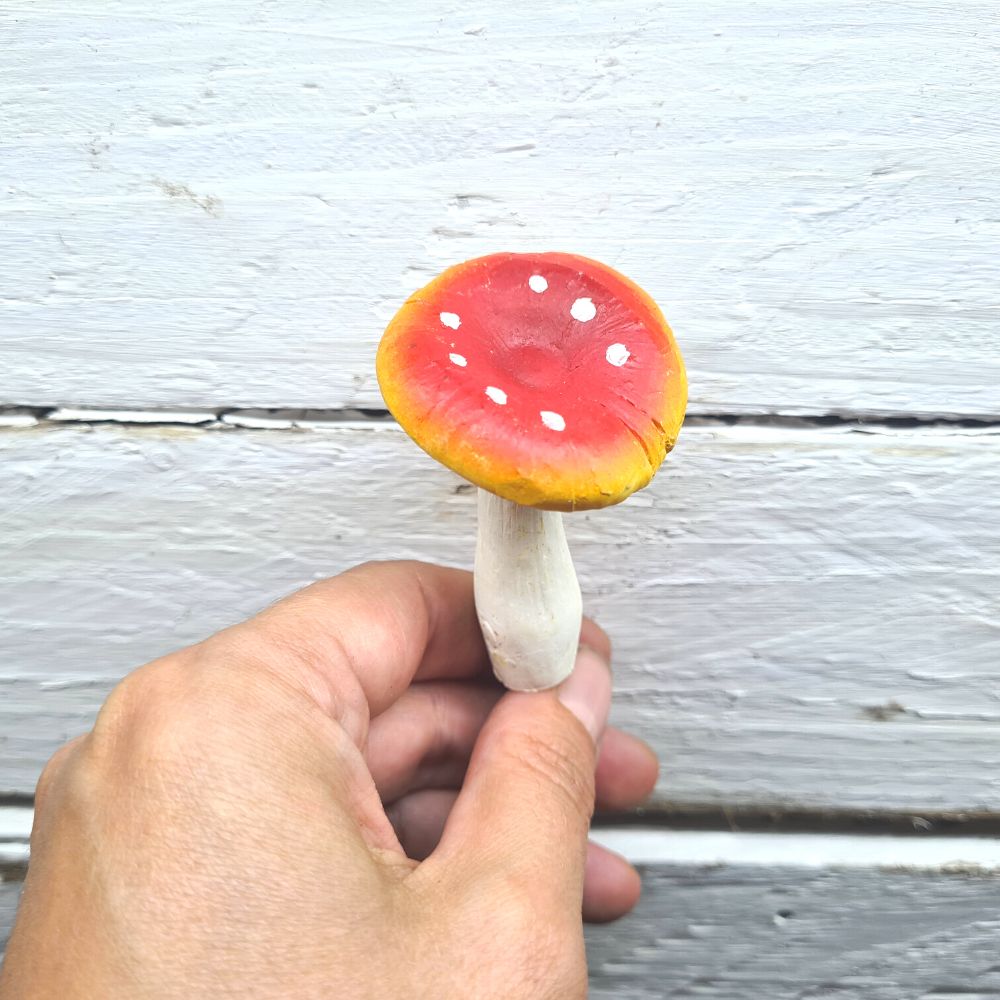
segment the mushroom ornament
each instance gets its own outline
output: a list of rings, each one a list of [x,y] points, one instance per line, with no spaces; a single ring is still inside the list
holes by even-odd
[[[475,561],[475,605],[495,674],[509,689],[538,690],[557,685],[571,672],[578,642],[582,611],[580,590],[559,513],[615,505],[648,484],[677,437],[685,411],[687,392],[684,366],[669,326],[654,301],[638,286],[608,266],[580,256],[561,253],[497,253],[453,266],[408,299],[388,325],[377,352],[377,374],[386,405],[407,433],[434,458],[478,486],[478,537]]]

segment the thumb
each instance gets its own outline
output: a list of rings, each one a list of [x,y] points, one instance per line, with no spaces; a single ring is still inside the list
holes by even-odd
[[[588,832],[594,803],[594,777],[598,742],[606,722],[612,696],[609,664],[595,651],[581,646],[572,675],[556,689],[534,693],[507,693],[492,711],[477,740],[461,792],[451,812],[435,857],[463,880],[489,892],[523,892],[536,905],[556,904],[567,915],[579,920]],[[504,884],[494,887],[494,878]]]

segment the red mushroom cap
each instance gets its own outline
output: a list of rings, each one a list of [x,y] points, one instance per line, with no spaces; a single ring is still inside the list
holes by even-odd
[[[376,371],[387,406],[408,434],[433,457],[480,487],[522,505],[559,510],[597,508],[617,503],[647,484],[674,443],[684,416],[687,392],[684,366],[668,324],[652,299],[629,279],[603,264],[575,255],[498,253],[454,266],[409,298],[390,323],[379,346]]]

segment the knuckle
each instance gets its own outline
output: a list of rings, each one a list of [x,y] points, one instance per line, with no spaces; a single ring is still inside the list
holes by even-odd
[[[80,746],[85,738],[81,736],[75,738],[57,750],[43,768],[36,785],[34,799],[36,811],[40,812],[44,810],[54,789],[74,759],[78,756]]]
[[[115,686],[99,710],[92,732],[93,741],[98,750],[106,744],[112,744],[133,729],[141,729],[148,718],[159,696],[161,686],[155,664],[150,664],[129,674]]]
[[[367,698],[351,654],[337,634],[326,627],[322,617],[309,612],[306,606],[296,610],[289,604],[280,617],[270,619],[265,615],[240,626],[229,635],[221,634],[213,637],[210,652],[219,661],[227,660],[239,663],[244,690],[251,684],[258,685],[258,693],[272,702],[276,693],[294,694],[296,700],[303,698],[311,705],[318,706],[325,716],[338,718],[358,741],[364,740],[370,719]]]
[[[44,769],[36,790],[34,822],[31,837],[32,856],[42,852],[67,829],[92,831],[94,818],[103,814],[108,799],[109,771],[105,761],[96,753],[92,734],[87,734],[72,741],[57,752]]]
[[[184,763],[211,739],[220,716],[226,714],[221,701],[198,677],[192,676],[191,664],[172,657],[146,665],[128,676],[116,686],[100,709],[86,746],[88,763],[95,768],[125,766],[128,771],[140,771],[149,764]]]

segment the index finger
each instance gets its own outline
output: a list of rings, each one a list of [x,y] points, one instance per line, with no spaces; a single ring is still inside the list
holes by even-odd
[[[284,599],[231,631],[260,638],[268,651],[279,655],[270,662],[288,678],[305,686],[333,716],[358,707],[355,703],[359,695],[367,704],[367,717],[375,717],[393,703],[414,680],[458,679],[489,675],[487,655],[475,611],[472,573],[463,570],[414,561],[370,562],[312,585]]]

